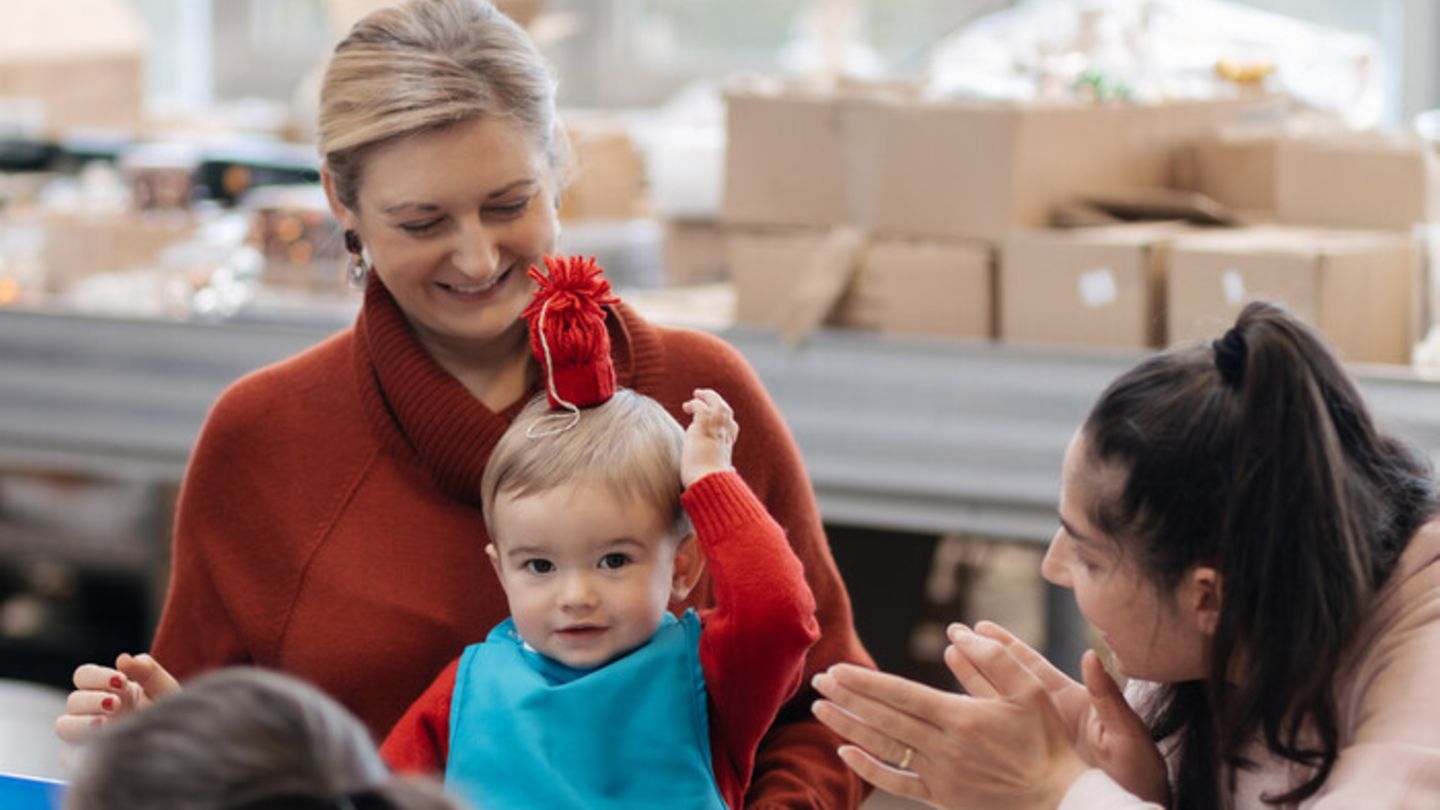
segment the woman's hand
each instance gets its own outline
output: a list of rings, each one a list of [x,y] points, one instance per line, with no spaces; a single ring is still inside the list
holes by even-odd
[[[681,409],[693,418],[685,432],[681,461],[681,475],[683,487],[688,487],[706,475],[716,472],[733,470],[732,451],[739,429],[731,408],[719,394],[709,389],[696,389],[691,400],[684,403]]]
[[[1044,687],[1082,757],[1089,765],[1103,770],[1125,789],[1139,797],[1166,806],[1170,795],[1167,769],[1144,721],[1138,716],[1093,651],[1087,651],[1081,660],[1083,686],[1056,668],[1039,653],[998,625],[981,621],[974,632],[1001,645],[1007,653],[1032,673]],[[967,658],[958,642],[969,632],[963,625],[954,624],[947,631],[953,645],[945,653],[946,663],[967,690],[976,689],[982,694],[993,694],[993,687]]]
[[[1073,729],[1066,727],[1044,683],[997,642],[965,631],[954,646],[969,664],[966,676],[976,683],[969,696],[944,692],[894,676],[849,665],[838,665],[815,677],[814,686],[826,699],[815,702],[814,716],[855,745],[841,746],[839,755],[858,775],[880,788],[942,808],[1054,808],[1087,766],[1075,749]]]
[[[114,669],[94,664],[85,664],[76,669],[73,678],[76,689],[68,696],[65,715],[58,718],[55,725],[57,735],[66,742],[77,743],[111,719],[147,706],[153,701],[180,688],[176,679],[148,654],[133,656],[127,653],[119,655]]]

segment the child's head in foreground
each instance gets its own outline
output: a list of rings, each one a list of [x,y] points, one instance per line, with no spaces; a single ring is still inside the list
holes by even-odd
[[[517,632],[532,648],[573,668],[596,668],[642,645],[655,633],[670,602],[684,600],[698,579],[702,566],[698,546],[680,502],[683,429],[656,400],[623,388],[603,404],[584,409],[572,427],[550,433],[539,420],[554,414],[543,394],[528,404],[495,446],[482,480],[482,504],[492,543],[486,549],[503,585]]]
[[[201,676],[181,690],[102,729],[83,749],[75,779],[66,791],[65,810],[308,810],[312,808],[349,808],[353,810],[460,810],[434,786],[393,777],[380,759],[367,731],[353,715],[320,691],[293,677],[256,668],[234,667]]]

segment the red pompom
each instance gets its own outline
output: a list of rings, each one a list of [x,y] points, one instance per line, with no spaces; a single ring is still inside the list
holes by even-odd
[[[579,407],[593,406],[606,401],[614,394],[616,382],[603,306],[619,302],[593,257],[545,257],[548,276],[532,265],[528,273],[537,283],[537,289],[523,316],[528,322],[532,350],[542,366],[552,407],[561,407],[567,402]]]

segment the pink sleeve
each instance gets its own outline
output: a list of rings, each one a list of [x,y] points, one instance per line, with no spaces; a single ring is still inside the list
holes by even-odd
[[[1363,743],[1343,749],[1334,769],[1322,790],[1306,807],[1310,810],[1338,810],[1362,807],[1378,810],[1391,810],[1401,808],[1440,808],[1440,749],[1427,748],[1399,743]]]
[[[1058,806],[1057,810],[1164,810],[1161,805],[1147,802],[1133,795],[1121,787],[1109,776],[1099,769],[1091,769],[1082,774],[1071,786]]]
[[[448,666],[410,707],[392,729],[380,749],[381,758],[394,770],[401,773],[432,774],[443,772],[448,758],[449,726],[449,714],[459,663],[458,658]]]
[[[1440,807],[1440,695],[1435,687],[1440,683],[1440,558],[1399,581],[1378,610],[1378,632],[1370,638],[1362,660],[1351,678],[1341,683],[1342,746],[1334,769],[1319,793],[1307,807],[1321,810],[1356,807],[1378,808]],[[1430,547],[1416,545],[1417,555],[1434,547],[1433,535],[1421,534],[1417,538],[1432,538]]]
[[[737,473],[710,474],[689,487],[681,499],[694,524],[710,570],[715,607],[704,614],[700,656],[712,708],[711,721],[712,758],[722,793],[733,808],[742,806],[759,744],[783,704],[796,692],[802,676],[806,654],[819,636],[814,599],[805,581],[803,568],[779,527]]]

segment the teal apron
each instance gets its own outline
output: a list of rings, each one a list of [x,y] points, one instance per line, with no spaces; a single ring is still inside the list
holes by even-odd
[[[461,658],[451,705],[449,755],[445,778],[447,788],[471,802],[479,810],[569,810],[631,810],[648,807],[681,810],[725,810],[712,770],[706,689],[699,657],[700,619],[691,609],[678,621],[667,612],[651,641],[621,658],[593,670],[572,669],[525,646],[509,618],[492,630],[484,643],[467,646]]]

